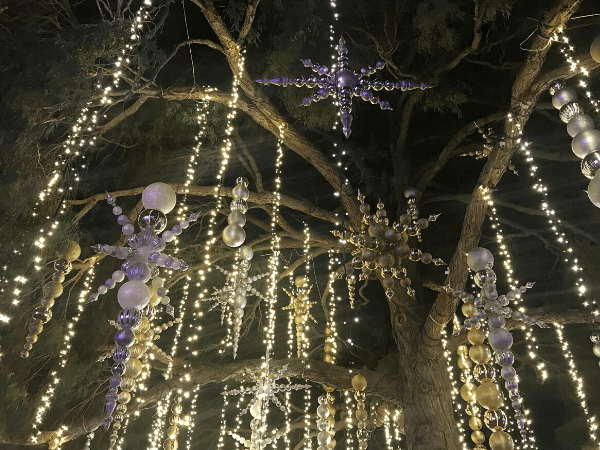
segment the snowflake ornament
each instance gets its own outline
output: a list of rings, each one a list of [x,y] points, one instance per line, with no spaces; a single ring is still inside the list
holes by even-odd
[[[248,277],[248,273],[251,266],[250,262],[253,257],[254,252],[250,246],[246,245],[239,248],[235,265],[234,270],[229,271],[215,265],[216,268],[226,276],[226,281],[224,286],[219,289],[215,288],[212,296],[201,300],[214,302],[209,311],[220,305],[221,309],[221,326],[224,322],[226,317],[230,312],[232,317],[233,327],[228,330],[228,335],[226,339],[227,345],[232,347],[234,359],[236,359],[240,333],[243,317],[248,295],[254,295],[266,301],[265,297],[250,284],[261,279],[270,273],[265,273]]]
[[[363,100],[379,105],[381,109],[388,110],[392,109],[388,102],[380,100],[371,90],[379,91],[383,89],[388,91],[396,89],[406,90],[425,89],[432,86],[422,83],[413,83],[409,81],[394,82],[375,80],[369,78],[373,73],[384,68],[386,63],[379,62],[374,66],[362,68],[360,74],[347,68],[347,55],[348,51],[345,45],[345,41],[342,36],[337,47],[338,57],[337,67],[330,69],[325,66],[314,64],[308,59],[302,60],[305,67],[310,67],[318,76],[294,78],[281,77],[270,79],[264,78],[255,80],[261,84],[272,84],[285,87],[292,85],[299,87],[305,86],[311,88],[318,88],[317,92],[303,100],[302,105],[307,106],[314,102],[322,100],[331,96],[336,96],[339,102],[340,116],[344,135],[348,138],[351,132],[352,112],[352,97],[359,97]]]

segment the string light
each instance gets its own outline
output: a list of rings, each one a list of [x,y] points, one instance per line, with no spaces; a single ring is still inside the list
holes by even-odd
[[[139,36],[144,22],[150,19],[148,10],[152,5],[151,0],[147,0],[141,6],[130,23],[130,42],[126,43],[118,52],[112,68],[112,85],[103,86],[99,80],[95,85],[96,92],[101,93],[101,107],[94,109],[91,105],[91,100],[79,111],[79,115],[62,145],[62,153],[54,163],[53,169],[43,190],[38,193],[37,199],[33,205],[31,214],[37,224],[40,228],[33,240],[33,246],[34,251],[31,264],[35,271],[41,271],[45,255],[45,251],[56,232],[61,226],[60,217],[67,212],[68,206],[66,201],[61,201],[56,217],[41,216],[44,202],[55,194],[62,197],[75,191],[75,185],[59,187],[59,180],[66,178],[64,172],[69,168],[70,176],[76,184],[81,180],[77,170],[78,166],[84,169],[88,166],[86,161],[78,161],[78,159],[85,160],[84,149],[95,145],[97,138],[94,134],[100,117],[106,117],[105,113],[112,102],[110,98],[111,91],[119,86],[119,82],[122,77],[122,67],[129,63],[134,51],[140,40]],[[17,279],[26,280],[20,288],[8,288],[13,293],[12,306],[16,306],[20,304],[19,294],[26,289],[27,278],[18,274]],[[15,249],[15,254],[20,254],[19,250]],[[21,248],[26,245],[21,242]],[[3,323],[9,321],[0,319]],[[99,76],[104,72],[98,71]]]
[[[51,379],[39,397],[39,402],[35,410],[32,421],[33,433],[31,437],[31,442],[36,443],[41,433],[39,429],[47,412],[50,408],[57,388],[61,381],[60,374],[61,370],[66,366],[71,347],[71,342],[74,338],[76,334],[76,326],[82,315],[85,309],[88,295],[91,291],[95,273],[93,264],[87,271],[83,284],[83,289],[80,291],[77,303],[77,312],[73,318],[67,322],[66,332],[63,338],[62,346],[59,351],[59,357],[58,368],[50,372]]]

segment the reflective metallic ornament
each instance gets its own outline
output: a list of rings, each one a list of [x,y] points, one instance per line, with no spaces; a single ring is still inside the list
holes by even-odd
[[[497,430],[505,430],[507,423],[507,419],[506,415],[503,410],[499,409],[500,410],[488,410],[484,415],[484,422],[489,429],[494,431]]]
[[[232,247],[238,247],[242,245],[246,237],[246,234],[244,230],[241,226],[234,224],[228,224],[223,231],[222,235],[223,241],[227,246]]]
[[[142,318],[142,313],[138,309],[134,308],[128,308],[121,311],[117,317],[117,324],[122,328],[126,328],[135,329],[141,324]]]
[[[589,179],[593,179],[597,171],[600,166],[600,152],[592,152],[585,156],[581,163],[581,170],[584,175]]]
[[[502,398],[502,394],[496,383],[489,380],[484,380],[481,384],[477,389],[475,395],[478,403],[485,408],[489,410],[495,410],[501,407],[503,402]]]
[[[489,445],[491,450],[514,450],[514,443],[509,434],[501,430],[493,432],[489,439]]]
[[[166,228],[167,224],[167,219],[164,213],[158,210],[154,209],[145,209],[139,214],[138,219],[138,223],[141,229],[143,230],[148,227],[152,227],[155,233],[160,233]]]
[[[486,363],[484,364],[479,364],[474,367],[473,375],[476,380],[480,383],[488,379],[494,382],[496,373],[495,367],[490,364]]]
[[[569,88],[563,88],[556,91],[555,92],[552,97],[552,103],[555,108],[560,110],[563,106],[570,102],[573,102],[577,100],[577,94],[573,89]]]
[[[585,114],[583,108],[577,102],[573,101],[563,105],[560,109],[559,117],[564,123],[568,123],[575,115]]]

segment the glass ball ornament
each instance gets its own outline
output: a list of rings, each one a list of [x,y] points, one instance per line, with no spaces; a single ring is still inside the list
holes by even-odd
[[[34,310],[33,317],[34,320],[39,321],[44,324],[51,320],[52,316],[52,311],[48,308],[43,307],[39,307]]]
[[[503,328],[491,328],[488,335],[488,340],[492,348],[497,352],[505,351],[509,350],[512,346],[513,342],[513,338],[511,333],[507,330]]]
[[[480,413],[481,409],[479,405],[475,402],[471,402],[466,405],[465,410],[466,413],[471,416],[477,415]]]
[[[514,450],[514,443],[512,439],[509,434],[501,430],[493,432],[489,439],[490,450]]]
[[[503,410],[500,409],[496,410],[488,410],[484,415],[484,423],[489,429],[493,431],[500,430],[505,430],[507,423],[507,419],[506,415]]]
[[[135,341],[135,335],[130,328],[123,328],[116,333],[115,338],[115,342],[118,347],[123,347],[127,348],[133,345]]]
[[[127,276],[129,280],[137,280],[141,281],[145,283],[150,279],[151,275],[151,270],[147,265],[142,263],[134,262],[129,267],[127,271]]]
[[[62,284],[56,281],[51,281],[46,283],[43,287],[43,296],[47,298],[57,298],[61,295],[63,291],[63,287]]]
[[[139,214],[138,219],[138,223],[141,229],[143,230],[150,226],[153,229],[155,233],[160,233],[166,228],[167,224],[167,219],[165,215],[162,211],[154,209],[145,209]]]
[[[556,91],[552,97],[552,103],[554,107],[559,110],[565,105],[570,102],[573,102],[577,100],[577,94],[573,89],[565,87]]]
[[[584,114],[577,114],[572,117],[569,121],[567,125],[567,131],[570,136],[574,137],[581,132],[589,130],[594,129],[595,124],[593,119],[589,116]]]
[[[244,214],[238,210],[233,210],[229,215],[227,221],[228,219],[228,224],[235,224],[243,227],[246,223],[246,218],[245,214]]]
[[[469,419],[469,426],[471,430],[480,430],[482,427],[483,423],[481,419],[478,417],[474,416]]]
[[[473,374],[474,378],[480,383],[487,379],[494,381],[496,375],[496,371],[493,365],[487,363],[485,364],[479,364],[474,367]]]
[[[237,210],[244,214],[247,212],[248,208],[247,203],[245,200],[241,199],[233,199],[230,204],[230,209],[232,212]]]
[[[585,176],[589,179],[593,179],[597,171],[600,166],[600,152],[591,152],[582,160],[581,165],[581,170],[584,176]]]
[[[560,108],[559,117],[564,123],[568,123],[574,116],[579,115],[583,115],[585,110],[580,106],[578,102],[573,101],[565,104]]]
[[[581,132],[575,136],[572,142],[572,150],[574,154],[578,157],[582,159],[590,153],[600,150],[600,130],[592,129]]]
[[[475,397],[476,387],[475,385],[470,383],[465,383],[461,388],[460,393],[461,397],[464,401],[468,403],[472,403],[474,401]]]
[[[233,199],[237,199],[248,200],[249,194],[249,190],[245,186],[238,184],[232,189],[232,195]]]
[[[240,294],[236,294],[233,298],[233,302],[232,304],[235,309],[242,309],[246,306],[247,302],[247,300],[245,296]]]
[[[331,439],[331,438],[330,434],[326,431],[322,431],[318,433],[317,438],[319,445],[326,446],[328,445]]]
[[[244,230],[241,226],[234,224],[229,224],[224,228],[222,235],[223,241],[227,246],[235,248],[241,246],[245,240],[246,234]]]
[[[471,433],[471,440],[477,445],[482,445],[485,441],[485,437],[484,433],[478,430],[476,430]]]
[[[490,349],[484,344],[478,344],[472,346],[469,352],[470,358],[477,364],[483,364],[487,363],[490,359],[492,355]]]
[[[130,280],[123,284],[119,290],[117,295],[120,306],[124,309],[131,308],[141,309],[147,306],[151,295],[150,290],[145,283],[139,280]]]
[[[484,380],[477,388],[475,395],[477,402],[482,406],[487,409],[495,410],[501,407],[503,402],[502,398],[502,394],[500,390],[496,384],[490,380]]]
[[[483,270],[488,269],[492,267],[494,263],[494,259],[493,255],[490,251],[486,249],[481,247],[477,247],[469,252],[467,255],[467,264],[471,270],[475,272],[479,272]]]
[[[119,364],[125,363],[125,362],[129,360],[130,357],[127,349],[123,346],[118,346],[113,352],[112,357],[115,362]]]
[[[129,223],[122,226],[122,233],[127,236],[128,236],[134,233],[135,230],[133,225]]]
[[[512,381],[516,380],[516,371],[513,366],[506,366],[502,367],[501,372],[500,371],[502,378],[503,378],[508,381]]]
[[[380,254],[378,258],[377,259],[379,266],[384,267],[391,267],[393,266],[395,262],[395,258],[392,254],[388,252],[383,252],[385,253]]]
[[[600,208],[600,175],[597,175],[589,182],[587,192],[589,199],[596,207]]]
[[[468,331],[467,337],[468,341],[474,346],[483,343],[486,337],[486,333],[480,329],[478,328],[474,328]]]
[[[133,308],[128,308],[120,311],[117,317],[117,323],[121,328],[125,328],[136,329],[140,324],[142,320],[142,316],[141,312],[137,309]]]
[[[130,358],[125,364],[125,369],[124,376],[134,378],[138,377],[142,371],[143,367],[141,362],[138,358]]]
[[[145,209],[153,210],[157,210],[165,214],[167,214],[172,211],[176,204],[176,192],[168,185],[161,182],[157,182],[151,184],[145,188],[142,194],[142,203]]]

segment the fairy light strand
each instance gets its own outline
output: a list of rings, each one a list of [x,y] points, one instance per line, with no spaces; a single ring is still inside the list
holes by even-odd
[[[77,311],[71,320],[67,322],[67,331],[63,337],[63,341],[59,351],[59,358],[58,367],[50,373],[51,379],[42,392],[34,413],[32,423],[33,433],[30,440],[35,444],[41,433],[39,429],[46,414],[50,408],[57,388],[61,381],[61,370],[66,366],[72,345],[70,345],[76,334],[76,326],[82,315],[85,310],[88,295],[91,291],[95,276],[94,266],[92,265],[88,270],[84,279],[82,291],[81,289],[77,303]]]

